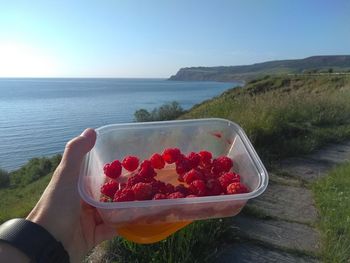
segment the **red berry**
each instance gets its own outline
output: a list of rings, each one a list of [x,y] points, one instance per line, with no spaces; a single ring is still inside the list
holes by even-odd
[[[120,164],[119,160],[116,160],[110,163],[105,164],[103,170],[104,170],[104,174],[108,177],[114,179],[118,178],[121,174],[122,169],[121,162]]]
[[[203,180],[203,177],[200,172],[194,169],[191,169],[190,171],[185,174],[183,178],[186,183],[189,184],[196,180]]]
[[[212,173],[210,167],[204,168],[200,167],[196,169],[199,171],[197,172],[200,172],[204,179],[207,180],[211,179],[216,178],[219,176],[217,175]]]
[[[212,154],[210,152],[206,151],[200,151],[199,153],[201,161],[201,165],[204,167],[211,165]]]
[[[190,159],[188,159],[184,156],[182,156],[176,163],[176,172],[179,174],[183,174],[189,171],[190,169],[191,171],[191,164],[189,160]]]
[[[113,201],[118,202],[130,201],[134,201],[135,199],[134,191],[129,188],[124,188],[124,189],[116,191]]]
[[[185,196],[183,193],[179,192],[175,192],[170,194],[166,197],[169,199],[171,199],[184,198]]]
[[[189,195],[187,195],[186,198],[190,198],[199,197],[197,195],[191,194]]]
[[[153,200],[167,199],[167,195],[162,193],[158,193],[154,195]]]
[[[142,182],[135,184],[132,188],[133,192],[134,191],[136,201],[137,200],[150,200],[153,196],[152,185],[149,183],[143,183]]]
[[[138,173],[141,177],[147,177],[151,178],[156,176],[156,173],[153,168],[150,161],[146,160],[144,160],[141,164]]]
[[[238,182],[236,182],[229,184],[227,187],[227,194],[234,194],[247,193],[249,192],[245,185],[242,184]]]
[[[169,194],[175,192],[175,188],[172,184],[168,183],[167,185],[166,183],[167,194]]]
[[[100,190],[102,194],[107,196],[111,198],[113,198],[113,197],[115,193],[119,188],[119,184],[117,182],[113,181],[109,181],[102,185]]]
[[[178,181],[180,182],[184,182],[184,174],[178,174]]]
[[[152,155],[150,159],[151,164],[154,169],[160,169],[164,168],[165,164],[165,163],[162,156],[160,154],[156,153]]]
[[[214,179],[209,179],[206,183],[207,188],[208,192],[208,195],[219,195],[224,192],[223,191],[222,187],[219,181],[220,180]]]
[[[171,164],[175,162],[180,158],[181,154],[180,150],[177,148],[168,148],[163,151],[162,156],[165,162],[169,164]]]
[[[128,178],[127,180],[126,187],[130,188],[136,184],[142,182],[143,182],[144,178],[140,176],[137,174],[133,176]]]
[[[213,165],[212,170],[214,174],[220,174],[224,172],[229,172],[233,165],[233,163],[231,159],[229,157],[225,156],[221,156],[213,160],[212,167]]]
[[[131,172],[137,169],[139,164],[139,159],[135,156],[128,156],[124,158],[122,162],[122,166],[127,170]]]
[[[196,180],[192,182],[191,183],[189,187],[189,188],[193,194],[197,195],[198,196],[202,196],[206,195],[206,185],[204,181],[202,180]]]
[[[189,153],[187,157],[189,160],[191,164],[192,168],[197,168],[197,167],[200,163],[201,159],[200,155],[194,152],[190,152],[192,153]]]
[[[240,182],[240,177],[239,175],[232,172],[229,172],[224,174],[219,177],[219,181],[223,189],[227,189],[227,186],[232,183],[236,182]]]
[[[189,194],[189,189],[182,184],[180,184],[175,187],[175,192],[180,192],[185,196]]]
[[[153,194],[162,193],[162,194],[166,194],[167,192],[167,188],[165,183],[161,181],[157,180],[155,180],[155,181],[151,183],[152,187]]]

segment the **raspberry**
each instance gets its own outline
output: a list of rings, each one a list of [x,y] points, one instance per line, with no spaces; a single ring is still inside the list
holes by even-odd
[[[165,183],[161,181],[157,180],[155,180],[155,181],[151,183],[152,187],[153,194],[162,193],[162,194],[166,194],[167,192],[167,188]]]
[[[190,171],[185,174],[183,178],[186,183],[189,184],[196,180],[203,180],[203,177],[200,172],[194,169],[191,169]]]
[[[161,155],[157,153],[153,154],[150,158],[150,161],[153,168],[156,169],[160,169],[164,168],[165,164],[165,163]]]
[[[210,166],[211,164],[212,154],[210,152],[206,151],[200,151],[199,153],[201,161],[202,162],[200,162],[203,167]]]
[[[229,172],[224,174],[219,177],[219,181],[223,189],[227,189],[227,186],[232,183],[236,182],[240,182],[240,177],[239,175],[232,172]]]
[[[180,182],[184,182],[184,174],[179,174],[178,177],[178,181]]]
[[[172,184],[168,183],[167,185],[166,183],[167,194],[169,194],[175,192],[175,188]]]
[[[121,163],[117,160],[114,161],[110,163],[105,164],[103,170],[104,170],[104,174],[108,177],[114,179],[118,178],[121,174],[122,168]]]
[[[154,195],[153,200],[167,199],[167,195],[162,193],[158,193]]]
[[[191,164],[192,168],[196,168],[200,163],[201,159],[200,155],[194,152],[190,152],[188,156],[187,157],[189,160]]]
[[[179,174],[183,174],[189,171],[190,169],[191,171],[191,164],[189,160],[190,159],[188,159],[184,156],[182,156],[176,163],[176,172]]]
[[[179,192],[175,192],[170,194],[166,197],[169,199],[171,199],[184,198],[185,196],[183,193]]]
[[[130,201],[134,201],[135,199],[134,191],[129,188],[124,188],[124,189],[116,191],[113,201],[118,202]]]
[[[225,156],[221,156],[216,159],[214,159],[212,165],[213,165],[212,170],[214,174],[219,174],[225,172],[229,172],[231,169],[233,165],[233,163],[231,159],[229,157]]]
[[[133,176],[128,178],[127,180],[126,187],[132,188],[131,187],[138,183],[143,182],[143,180],[144,178],[140,176],[137,174]]]
[[[102,185],[100,190],[102,194],[107,196],[111,198],[113,198],[113,197],[115,193],[118,189],[119,188],[119,184],[117,182],[113,181],[109,181]]]
[[[137,169],[137,168],[139,164],[139,159],[135,156],[128,156],[124,158],[122,162],[122,166],[127,170],[131,172]]]
[[[206,195],[206,185],[204,181],[202,180],[196,180],[192,182],[191,183],[189,187],[189,188],[193,194],[197,195],[198,196],[202,196]]]
[[[154,170],[150,161],[146,160],[144,160],[141,164],[138,173],[141,177],[154,177],[156,176],[156,172]]]
[[[220,180],[214,179],[209,179],[206,183],[207,188],[208,192],[208,195],[219,195],[224,192],[223,191],[222,187],[219,181]]]
[[[168,148],[163,151],[162,156],[165,162],[169,164],[171,164],[175,162],[180,158],[181,154],[180,150],[177,148]]]
[[[238,182],[236,182],[229,184],[227,187],[227,194],[234,194],[247,193],[249,192],[245,185],[242,184]]]
[[[152,186],[150,183],[145,183],[139,182],[141,183],[138,183],[131,187],[134,192],[136,201],[137,200],[149,200],[151,199],[153,195]]]
[[[180,184],[175,187],[175,192],[180,192],[185,196],[189,194],[189,189],[184,186],[183,184]]]
[[[201,167],[197,168],[198,172],[201,173],[201,174],[205,180],[214,179],[212,178],[216,178],[219,176],[217,175],[212,173],[210,168],[204,168]]]

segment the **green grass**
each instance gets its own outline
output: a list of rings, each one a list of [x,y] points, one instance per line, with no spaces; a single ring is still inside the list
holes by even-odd
[[[41,178],[34,182],[22,187],[14,187],[10,188],[0,189],[0,212],[0,224],[9,219],[17,217],[26,217],[31,210],[39,199],[41,195],[45,189],[50,180],[51,176],[48,175]]]
[[[265,161],[275,160],[286,157],[310,152],[328,142],[335,141],[340,141],[350,137],[350,76],[281,76],[279,77],[267,77],[248,83],[244,88],[231,89],[218,97],[195,106],[190,112],[186,114],[181,118],[194,118],[217,117],[228,119],[238,123],[244,129],[259,153]]]
[[[103,259],[107,262],[125,263],[127,262],[144,263],[157,262],[178,263],[213,262],[217,252],[230,235],[229,221],[226,219],[221,219],[219,220],[207,220],[194,222],[189,225],[175,234],[158,243],[146,245],[141,245],[133,243],[121,238],[117,238],[105,244],[105,248],[107,252],[107,257]]]
[[[322,258],[324,262],[349,262],[350,256],[350,162],[338,167],[327,176],[316,183],[313,188],[316,204],[320,212],[320,225],[319,223],[323,241]]]

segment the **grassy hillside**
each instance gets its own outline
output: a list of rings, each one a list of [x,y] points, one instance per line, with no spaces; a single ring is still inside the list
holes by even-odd
[[[193,80],[230,81],[239,80],[250,80],[268,74],[299,74],[309,72],[309,73],[324,72],[349,72],[350,68],[350,55],[335,55],[333,56],[314,56],[302,59],[282,60],[271,61],[249,65],[235,66],[202,67],[192,67],[182,68],[174,75],[170,77],[170,80],[182,80],[186,81]]]
[[[287,156],[309,152],[325,143],[333,141],[340,141],[346,138],[350,138],[350,76],[294,76],[267,77],[249,82],[245,87],[232,89],[217,97],[195,106],[181,118],[192,118],[215,117],[225,118],[238,123],[244,129],[254,145],[265,160],[276,160]]]

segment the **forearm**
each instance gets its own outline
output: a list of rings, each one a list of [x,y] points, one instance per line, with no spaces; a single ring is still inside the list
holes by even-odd
[[[2,242],[0,242],[0,262],[15,262],[22,263],[30,262],[30,260],[26,255],[16,248],[6,243]]]

